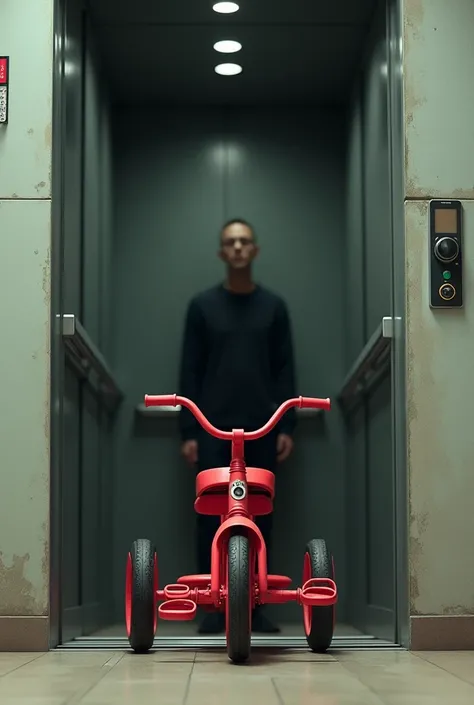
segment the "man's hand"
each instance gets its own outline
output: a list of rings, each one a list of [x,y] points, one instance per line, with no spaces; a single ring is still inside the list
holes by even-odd
[[[182,444],[181,451],[182,455],[190,466],[194,466],[198,460],[198,442],[195,440],[187,440]]]
[[[283,433],[278,435],[277,440],[277,461],[280,463],[286,460],[292,452],[294,444],[293,439],[288,435]]]

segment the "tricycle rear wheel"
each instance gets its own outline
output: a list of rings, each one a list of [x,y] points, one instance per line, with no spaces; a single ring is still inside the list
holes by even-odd
[[[250,580],[250,549],[248,536],[235,535],[230,537],[228,545],[227,591],[226,608],[226,633],[228,658],[234,663],[243,663],[249,659],[251,644],[251,603]]]
[[[158,588],[158,571],[156,551],[151,542],[145,539],[139,539],[133,543],[131,550],[128,555],[126,572],[125,611],[127,634],[131,648],[137,653],[145,653],[152,648],[157,624],[157,605],[156,592]]]
[[[313,652],[324,653],[329,648],[333,638],[335,619],[335,606],[316,607],[303,606],[304,629],[308,645]],[[313,539],[307,543],[304,560],[303,577],[303,583],[313,578],[323,578],[334,579],[333,562],[325,541],[321,539]]]

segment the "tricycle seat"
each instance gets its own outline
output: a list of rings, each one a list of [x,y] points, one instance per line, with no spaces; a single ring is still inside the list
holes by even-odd
[[[196,477],[196,496],[195,507],[196,513],[221,516],[227,514],[228,506],[229,476],[230,470],[229,466],[201,471]],[[275,477],[272,472],[264,469],[250,467],[246,468],[247,476],[247,484],[249,496],[249,513],[254,517],[271,513],[273,509],[273,502],[275,491]]]

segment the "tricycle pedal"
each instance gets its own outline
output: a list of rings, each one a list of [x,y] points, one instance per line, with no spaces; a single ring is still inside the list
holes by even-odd
[[[158,609],[158,614],[161,619],[169,621],[192,621],[196,615],[197,609],[197,605],[193,600],[181,598],[177,598],[175,599],[170,599],[160,605]]]
[[[166,585],[163,591],[165,596],[167,600],[182,599],[189,598],[191,592],[190,587],[184,584],[180,584],[172,584]]]
[[[334,605],[337,601],[338,596],[337,591],[337,587],[334,581],[328,578],[313,578],[306,581],[300,591],[299,598],[299,602],[303,605],[310,607],[325,606],[329,606]]]

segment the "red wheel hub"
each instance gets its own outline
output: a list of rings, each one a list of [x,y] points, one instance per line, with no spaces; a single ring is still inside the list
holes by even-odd
[[[128,555],[126,567],[126,574],[125,597],[125,616],[127,636],[130,637],[131,633],[131,623],[132,601],[132,588],[133,576],[132,559],[130,551]]]
[[[331,559],[332,565],[332,578],[335,582],[335,571],[334,558],[332,555]],[[334,605],[333,608],[333,629],[335,628],[336,620],[336,605]]]
[[[156,635],[158,617],[157,606],[157,593],[159,585],[158,578],[158,570],[157,555],[155,551],[154,556],[154,569],[153,573],[154,577],[153,584],[154,591],[153,589],[154,598],[153,602],[154,616],[154,632]]]
[[[311,633],[312,621],[312,607],[303,605],[303,618],[305,634],[307,636]],[[311,559],[309,554],[310,553],[306,552],[304,557],[303,574],[303,580],[302,584],[305,585],[305,583],[313,577],[312,574]]]

